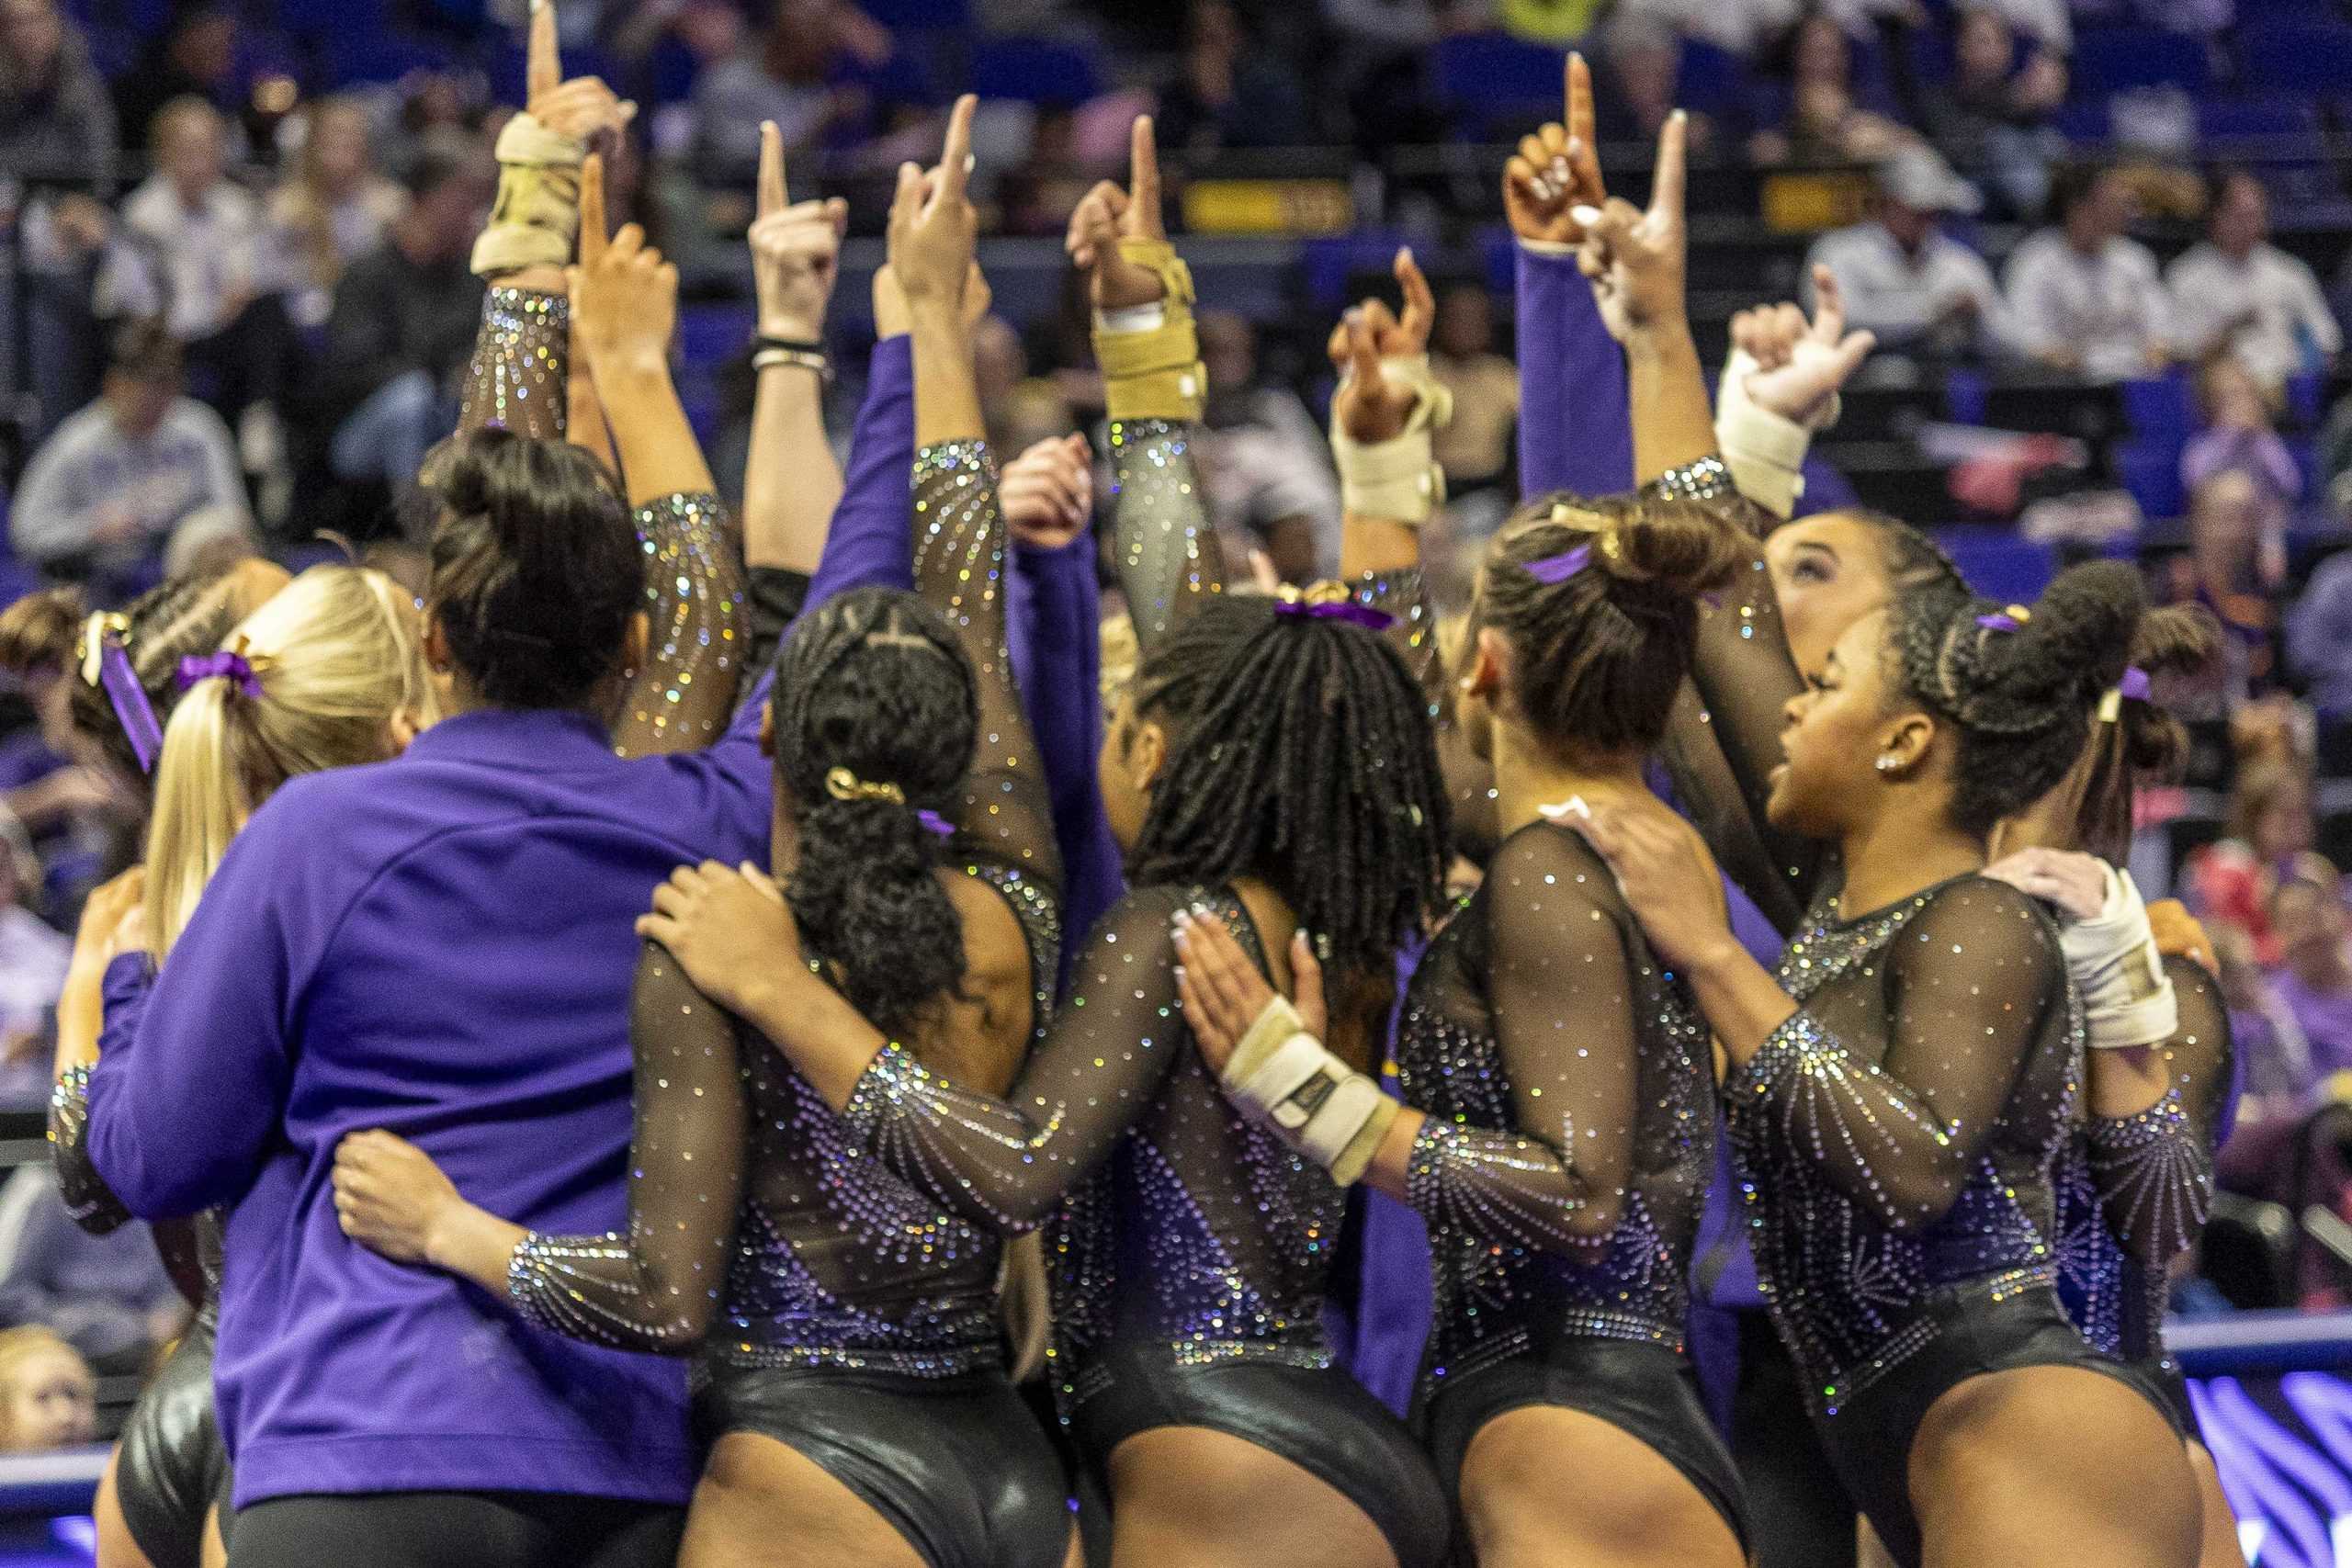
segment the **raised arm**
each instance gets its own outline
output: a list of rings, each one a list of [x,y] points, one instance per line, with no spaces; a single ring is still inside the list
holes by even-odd
[[[553,1235],[526,1230],[467,1201],[422,1150],[386,1132],[353,1133],[337,1148],[334,1174],[337,1213],[346,1235],[397,1262],[421,1262],[468,1279],[537,1325],[582,1340],[639,1352],[684,1356],[702,1344],[722,1300],[744,1179],[746,1112],[734,1023],[694,989],[664,951],[649,943],[638,969],[631,1007],[635,1082],[627,1234]]]
[[[760,1031],[896,1174],[972,1222],[1012,1233],[1035,1228],[1107,1156],[1152,1101],[1187,1038],[1178,1012],[1170,924],[1182,899],[1169,888],[1131,894],[1105,918],[1078,960],[1071,998],[1002,1095],[990,1095],[925,1066],[908,1044],[882,1035],[801,959],[797,933],[783,901],[740,874],[708,867],[665,883],[638,930],[673,953],[706,994]],[[753,947],[775,960],[757,966],[738,961]]]
[[[838,247],[846,221],[846,205],[839,199],[789,204],[781,132],[772,121],[762,125],[757,216],[749,231],[758,301],[758,342],[752,362],[757,379],[743,498],[744,557],[750,569],[781,569],[813,576],[820,560],[830,522],[844,493],[843,479],[824,430],[822,397],[831,374],[823,355],[827,310],[837,275]]]
[[[1037,750],[1020,703],[1008,642],[1008,540],[973,369],[965,294],[972,268],[978,219],[967,194],[973,98],[959,99],[950,122],[943,161],[927,179],[903,166],[890,218],[889,264],[908,299],[915,374],[915,577],[918,592],[956,626],[978,673],[981,739],[960,821],[964,831],[999,854],[1057,885],[1061,863]]]
[[[1072,215],[1065,247],[1087,282],[1095,321],[1094,346],[1105,381],[1113,478],[1113,535],[1117,571],[1143,657],[1148,656],[1193,607],[1223,588],[1221,555],[1204,508],[1190,446],[1207,389],[1193,316],[1193,293],[1190,273],[1166,239],[1153,123],[1147,116],[1132,127],[1130,186],[1102,181],[1083,198]]]

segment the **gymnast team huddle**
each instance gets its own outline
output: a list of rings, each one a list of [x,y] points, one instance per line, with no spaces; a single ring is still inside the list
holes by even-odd
[[[492,283],[461,425],[419,475],[432,525],[424,602],[358,565],[169,581],[117,614],[42,594],[0,617],[0,652],[69,681],[76,724],[150,798],[145,862],[92,898],[61,1018],[52,1139],[70,1206],[92,1228],[149,1219],[201,1314],[130,1420],[97,1509],[107,1564],[920,1564],[936,1568],[1734,1564],[1809,1562],[1782,1468],[1812,1463],[1845,1562],[2142,1568],[2238,1562],[2233,1525],[2160,1329],[2167,1270],[2200,1228],[2230,1066],[2226,1021],[2195,928],[2120,872],[2135,784],[2178,749],[2163,687],[2213,654],[2210,622],[2149,607],[2129,565],[2075,567],[2030,606],[1980,600],[1924,535],[1876,513],[1790,522],[1804,448],[1871,343],[1843,332],[1837,295],[1743,315],[1713,405],[1684,310],[1683,123],[1666,127],[1645,210],[1603,191],[1584,73],[1502,175],[1517,254],[1527,502],[1483,551],[1466,611],[1441,617],[1423,590],[1420,527],[1442,499],[1427,284],[1400,254],[1401,311],[1368,301],[1334,331],[1332,435],[1347,510],[1341,579],[1297,592],[1225,584],[1189,453],[1204,394],[1188,270],[1164,233],[1150,122],[1136,122],[1130,183],[1097,186],[1071,220],[1111,415],[1100,524],[1136,633],[1133,673],[1102,682],[1088,443],[1049,442],[998,470],[974,382],[969,327],[983,310],[964,99],[935,169],[901,169],[874,299],[880,342],[843,471],[819,417],[841,208],[789,201],[771,127],[755,225],[758,401],[741,518],[722,508],[668,375],[677,277],[632,225],[606,238],[598,146],[626,111],[596,80],[562,80],[540,6],[527,109],[501,138],[502,195],[474,261]],[[1685,1355],[1692,1248],[1723,1143],[1788,1384],[1813,1434],[1760,1474],[1717,1435]],[[1351,1372],[1325,1307],[1356,1299],[1372,1225],[1427,1235],[1427,1341],[1401,1416]]]

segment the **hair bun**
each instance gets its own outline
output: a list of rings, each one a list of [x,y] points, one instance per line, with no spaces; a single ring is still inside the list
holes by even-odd
[[[1612,578],[1642,584],[1679,602],[1725,586],[1740,566],[1753,558],[1755,541],[1708,507],[1679,500],[1651,499],[1627,512],[1600,534],[1596,557]]]
[[[61,586],[24,595],[0,612],[0,668],[20,677],[49,665],[64,666],[74,661],[81,631],[89,612],[80,588]]]
[[[2222,630],[2217,617],[2204,606],[2192,604],[2151,608],[2142,616],[2132,639],[2131,663],[2151,675],[2195,676],[2203,672],[2221,653]]]

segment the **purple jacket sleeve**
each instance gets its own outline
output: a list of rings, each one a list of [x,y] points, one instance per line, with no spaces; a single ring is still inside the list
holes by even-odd
[[[915,453],[911,337],[903,334],[877,341],[871,356],[868,388],[854,429],[843,493],[834,513],[805,606],[811,609],[837,592],[856,587],[880,585],[913,592],[911,477]]]
[[[1064,867],[1065,972],[1094,923],[1124,893],[1115,845],[1109,849],[1095,762],[1101,745],[1099,595],[1091,534],[1059,549],[1035,550],[1016,545],[1011,589],[1011,652],[1023,702],[1042,755]]]
[[[1620,493],[1634,488],[1634,459],[1625,371],[1621,350],[1607,330],[1574,256],[1538,254],[1521,245],[1516,251],[1516,349],[1521,378],[1520,428],[1521,493],[1530,498],[1563,490],[1589,496]]]

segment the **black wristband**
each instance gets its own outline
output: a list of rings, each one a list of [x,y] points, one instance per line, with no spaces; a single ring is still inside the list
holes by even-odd
[[[825,344],[820,341],[794,339],[756,333],[752,343],[752,352],[758,352],[770,349],[779,349],[800,353],[821,355],[825,353]]]

